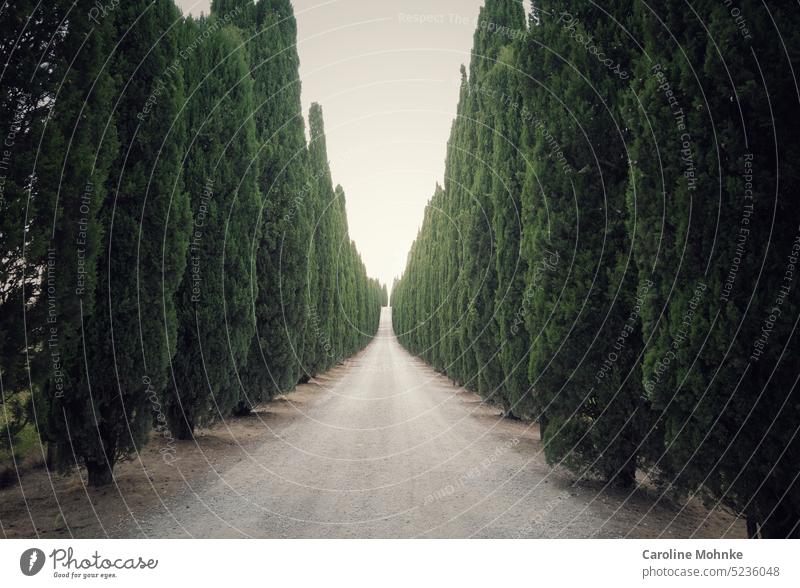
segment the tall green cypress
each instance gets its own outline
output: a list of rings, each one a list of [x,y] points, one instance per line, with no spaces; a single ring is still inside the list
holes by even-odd
[[[201,48],[189,53],[184,72],[187,100],[184,111],[188,133],[183,179],[191,201],[192,227],[185,274],[176,298],[179,321],[177,351],[172,363],[174,377],[164,394],[164,406],[171,432],[179,439],[190,438],[196,425],[205,425],[230,413],[241,398],[238,371],[247,355],[255,332],[254,296],[257,286],[251,262],[252,243],[259,237],[257,224],[260,202],[256,181],[257,177],[253,85],[246,51],[237,32],[212,17],[198,21],[188,20],[185,47],[190,47],[198,39],[205,39]]]
[[[633,484],[641,425],[646,422],[646,407],[640,402],[638,356],[641,351],[639,313],[635,308],[636,274],[627,238],[625,209],[628,171],[623,122],[615,105],[627,90],[626,81],[618,77],[578,40],[589,38],[589,22],[607,56],[625,67],[627,60],[615,35],[622,29],[600,9],[592,6],[577,8],[570,2],[537,3],[541,18],[530,34],[531,60],[538,60],[533,69],[545,90],[534,89],[527,106],[536,133],[532,153],[527,210],[536,211],[528,228],[526,250],[530,307],[528,325],[532,340],[529,370],[549,461],[563,463],[583,473],[596,472],[608,480],[626,486]],[[622,1],[603,7],[622,22],[629,13],[628,3]]]
[[[448,220],[443,213],[447,196],[442,187],[437,184],[431,203],[433,210],[431,221],[431,230],[428,236],[427,246],[429,262],[426,266],[425,286],[427,310],[426,331],[426,348],[429,362],[438,372],[444,372],[446,368],[443,356],[444,350],[442,333],[443,329],[444,310],[440,278],[444,275],[445,251],[441,244],[447,235],[446,231]]]
[[[527,273],[527,262],[521,251],[523,218],[521,198],[527,163],[525,148],[529,142],[526,138],[526,121],[523,116],[521,86],[528,81],[518,73],[519,49],[515,44],[505,48],[490,71],[485,84],[490,88],[493,99],[491,126],[494,133],[492,161],[493,232],[495,239],[495,260],[497,283],[494,302],[496,322],[498,326],[499,358],[502,369],[501,391],[508,413],[516,415],[530,414],[530,384],[528,378],[528,352],[530,341],[523,318],[525,299],[525,281]]]
[[[175,349],[177,323],[174,296],[184,272],[190,227],[188,198],[181,186],[180,171],[184,132],[178,112],[183,104],[182,68],[177,45],[178,10],[171,1],[150,2],[143,0],[120,5],[113,14],[118,42],[112,66],[119,80],[119,97],[115,111],[120,148],[100,214],[103,229],[102,254],[98,260],[95,313],[84,323],[90,372],[79,393],[64,395],[61,403],[69,436],[58,439],[63,448],[62,454],[79,456],[87,467],[90,485],[101,485],[110,482],[116,458],[145,443],[154,415],[163,422],[159,398],[166,384],[169,361]]]
[[[111,110],[116,87],[106,60],[112,48],[113,27],[110,19],[94,22],[87,18],[72,19],[59,50],[55,68],[63,77],[42,141],[40,164],[37,182],[41,190],[55,195],[54,209],[47,216],[54,223],[46,276],[48,307],[45,332],[49,359],[42,399],[36,412],[48,415],[47,428],[40,433],[50,442],[50,456],[59,466],[70,463],[72,452],[68,442],[70,410],[74,402],[86,403],[87,375],[83,326],[95,311],[98,260],[103,253],[101,249],[103,229],[100,223],[100,210],[108,195],[107,182],[110,165],[119,152]],[[66,13],[72,2],[63,2],[60,8]],[[90,367],[94,359],[90,356],[88,360]]]
[[[761,218],[759,230],[750,237],[769,244],[764,257],[771,272],[758,289],[756,312],[751,312],[747,327],[755,342],[745,348],[751,367],[746,376],[746,398],[725,407],[725,418],[716,427],[729,432],[731,423],[741,432],[728,441],[727,451],[719,452],[720,446],[709,442],[702,447],[717,450],[714,472],[709,485],[715,497],[747,517],[752,534],[767,538],[800,538],[800,487],[796,464],[800,462],[800,440],[797,434],[797,412],[790,407],[800,405],[800,392],[797,387],[798,371],[793,360],[800,354],[797,325],[800,308],[796,264],[800,251],[800,206],[790,192],[800,179],[798,164],[800,152],[796,138],[800,132],[796,86],[786,77],[787,68],[796,71],[800,62],[796,48],[800,47],[800,20],[796,9],[787,5],[769,6],[771,15],[766,15],[767,5],[750,2],[741,8],[749,22],[755,23],[753,47],[758,62],[744,45],[738,53],[736,92],[749,112],[746,122],[755,171],[765,180],[754,194]],[[727,174],[730,184],[745,182],[744,195],[746,201],[749,174],[747,144],[740,135],[738,152],[745,154],[739,159],[727,157]],[[729,244],[721,282],[720,298],[726,294],[740,243]],[[734,38],[742,38],[740,24],[717,9],[713,25]],[[722,60],[716,59],[713,65],[705,63],[707,75],[724,80]],[[729,109],[728,128],[733,128],[734,112],[730,99],[724,100],[724,93],[715,106]],[[777,307],[782,310],[766,341],[764,334]],[[730,296],[745,310],[744,296],[740,293]],[[718,387],[716,393],[727,400],[730,396]],[[725,144],[728,153],[735,153],[735,144]],[[775,27],[785,42],[775,42]],[[772,133],[758,132],[770,126]],[[752,79],[763,80],[763,84],[753,83]]]
[[[351,339],[352,334],[348,324],[348,318],[354,287],[353,268],[351,254],[349,232],[345,210],[346,202],[345,192],[341,185],[336,185],[332,205],[333,230],[331,237],[331,258],[333,271],[331,308],[332,316],[332,336],[334,355],[334,359],[338,360],[349,356],[352,348]]]
[[[469,150],[472,160],[467,164],[475,168],[471,186],[472,202],[465,235],[469,256],[465,265],[467,280],[477,289],[470,303],[467,326],[469,341],[475,355],[477,368],[475,387],[480,394],[500,404],[507,413],[511,405],[502,387],[503,378],[500,357],[501,343],[495,310],[495,297],[497,289],[497,269],[495,261],[497,235],[493,232],[494,206],[492,191],[495,180],[494,158],[495,144],[501,144],[503,139],[496,134],[493,113],[503,105],[482,90],[485,84],[492,85],[490,74],[494,67],[503,67],[497,62],[514,37],[525,29],[525,17],[522,2],[487,1],[481,10],[475,35],[469,80],[471,86],[469,116],[474,127],[474,149]]]
[[[292,389],[301,378],[300,367],[307,316],[306,308],[307,249],[310,238],[309,218],[305,203],[296,201],[296,196],[302,192],[307,172],[307,155],[300,97],[299,62],[296,47],[296,24],[289,0],[260,0],[256,6],[256,19],[248,45],[257,99],[255,116],[257,137],[260,144],[259,185],[263,200],[261,219],[262,238],[255,246],[258,295],[256,302],[257,336],[252,343],[246,367],[242,373],[246,397],[245,406]]]
[[[322,109],[319,104],[314,103],[311,108],[309,114],[310,139],[309,148],[309,172],[313,198],[312,231],[311,235],[316,266],[316,274],[309,273],[309,281],[314,280],[317,296],[307,310],[309,325],[307,333],[315,349],[313,366],[316,372],[323,371],[331,367],[336,354],[334,347],[334,318],[335,258],[334,225],[336,221],[335,194],[328,159]]]
[[[466,336],[467,310],[472,291],[466,281],[464,270],[467,256],[471,255],[464,238],[465,219],[471,198],[468,189],[470,182],[471,167],[466,164],[472,146],[467,143],[467,131],[473,127],[467,115],[469,104],[469,83],[466,68],[462,65],[460,92],[456,118],[453,123],[447,149],[445,183],[444,188],[448,204],[447,213],[451,221],[449,225],[447,261],[446,290],[453,303],[447,305],[445,319],[447,331],[445,341],[447,360],[446,371],[453,381],[463,384],[470,381],[474,363],[474,356],[468,346],[468,341]]]

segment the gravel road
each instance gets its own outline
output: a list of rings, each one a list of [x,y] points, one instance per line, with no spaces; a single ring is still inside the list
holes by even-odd
[[[119,536],[147,537],[384,538],[438,537],[651,537],[722,536],[732,526],[729,536],[739,536],[742,525],[723,513],[715,512],[706,520],[707,511],[695,503],[682,510],[660,501],[653,491],[620,492],[546,465],[535,425],[502,419],[495,408],[484,405],[477,396],[458,388],[405,351],[393,336],[389,311],[385,310],[377,338],[357,357],[283,399],[284,411],[268,411],[258,415],[271,434],[254,446],[232,449],[247,455],[187,481],[184,490],[161,506],[138,516],[139,525],[119,528]]]

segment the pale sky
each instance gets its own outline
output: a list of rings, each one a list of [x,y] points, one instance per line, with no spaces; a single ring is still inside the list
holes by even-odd
[[[349,228],[370,274],[391,287],[393,277],[402,273],[408,251],[422,221],[425,204],[434,192],[436,182],[442,183],[447,141],[458,100],[460,64],[467,64],[481,0],[293,0],[298,27],[298,50],[301,62],[302,94],[305,117],[312,102],[318,102],[323,106],[329,156],[334,182],[342,185],[346,193]],[[211,0],[177,0],[183,11],[198,15],[207,11]],[[426,15],[432,18],[415,18],[410,15]]]

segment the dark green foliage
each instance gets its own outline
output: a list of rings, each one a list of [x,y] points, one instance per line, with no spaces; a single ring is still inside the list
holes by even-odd
[[[446,358],[446,371],[453,381],[463,383],[472,382],[475,365],[474,355],[471,351],[467,334],[467,310],[475,289],[466,280],[465,264],[471,255],[464,237],[466,224],[471,209],[472,195],[469,191],[472,169],[468,162],[472,148],[468,132],[473,126],[468,116],[469,100],[469,88],[466,70],[462,65],[460,93],[456,119],[451,130],[446,162],[445,187],[448,203],[446,213],[452,220],[447,229],[448,238],[453,245],[447,253],[446,262],[447,266],[445,290],[449,304],[444,305],[445,319],[444,343]]]
[[[631,204],[640,223],[634,245],[641,281],[649,279],[656,285],[643,313],[644,331],[651,339],[643,359],[644,388],[659,420],[654,434],[664,439],[651,456],[652,470],[679,491],[706,490],[714,502],[719,501],[747,515],[749,531],[769,537],[800,536],[800,490],[796,482],[800,445],[797,435],[797,367],[791,365],[798,352],[796,325],[799,307],[794,261],[800,217],[796,200],[783,193],[797,180],[797,97],[794,85],[785,83],[787,69],[797,67],[798,23],[797,10],[776,5],[769,16],[760,2],[739,3],[750,37],[746,39],[724,5],[708,1],[694,4],[696,15],[671,2],[652,11],[637,7],[634,22],[648,56],[638,59],[635,84],[636,101],[631,100],[633,130]],[[666,36],[659,17],[678,38]],[[783,38],[777,43],[774,20]]]
[[[184,113],[187,122],[188,144],[183,176],[186,190],[191,200],[192,224],[186,271],[176,299],[179,323],[177,351],[172,363],[174,378],[164,397],[164,408],[170,429],[178,439],[190,438],[195,427],[229,415],[240,399],[238,372],[248,354],[255,331],[254,295],[257,290],[256,278],[251,266],[252,243],[258,239],[257,222],[260,204],[256,180],[257,145],[255,136],[253,84],[246,51],[241,46],[240,35],[213,18],[187,22],[188,35],[183,47],[190,47],[195,39],[206,38],[201,49],[192,52],[185,64],[187,102]]]
[[[287,0],[261,0],[250,13],[251,20],[245,31],[256,100],[254,116],[259,149],[257,165],[262,203],[260,214],[261,239],[252,246],[258,281],[255,307],[257,336],[253,339],[246,364],[240,373],[243,387],[239,410],[245,411],[254,404],[290,390],[297,384],[341,361],[365,345],[377,329],[377,316],[373,308],[364,305],[380,304],[380,299],[367,297],[368,282],[362,263],[348,236],[343,191],[334,191],[328,166],[321,109],[315,105],[310,112],[311,143],[306,145],[300,98],[299,61],[296,49],[296,26],[291,5]]]
[[[257,336],[253,341],[242,377],[246,402],[252,404],[292,389],[300,379],[306,326],[308,245],[310,240],[309,211],[308,202],[299,197],[306,182],[307,156],[300,97],[299,64],[296,48],[296,25],[289,1],[261,0],[256,7],[255,21],[246,34],[257,98],[255,116],[257,137],[260,145],[259,160],[259,187],[263,200],[260,218],[262,238],[254,247],[259,284],[256,302]]]
[[[444,186],[436,186],[403,275],[391,288],[392,321],[400,342],[455,382],[477,391],[508,415],[539,419],[548,461],[625,486],[634,483],[637,465],[665,489],[683,495],[696,493],[746,516],[750,534],[768,537],[800,536],[797,337],[800,215],[792,191],[799,181],[797,93],[789,68],[797,69],[800,20],[790,3],[739,2],[740,20],[721,2],[604,3],[536,2],[527,28],[519,1],[488,0],[482,9],[469,69],[463,68],[457,115],[448,144]],[[56,0],[44,8],[18,1],[0,10],[2,71],[0,189],[0,384],[5,444],[35,421],[56,465],[85,465],[92,485],[108,483],[117,458],[145,444],[151,431],[188,438],[195,428],[285,392],[356,353],[372,339],[389,296],[385,286],[370,278],[348,230],[344,190],[331,179],[321,107],[309,112],[310,143],[304,138],[294,14],[289,0],[214,0],[209,19],[184,20],[171,0],[121,2],[90,20],[95,2]]]
[[[190,230],[189,202],[180,178],[185,131],[178,113],[184,101],[181,59],[178,54],[179,13],[171,1],[121,3],[113,14],[118,42],[112,64],[119,85],[116,106],[116,126],[120,146],[108,182],[108,194],[100,213],[103,230],[102,254],[98,260],[96,310],[84,325],[90,371],[86,385],[64,396],[62,403],[71,438],[58,438],[65,445],[59,453],[69,457],[75,452],[86,464],[91,485],[110,482],[115,459],[146,442],[154,414],[159,415],[158,399],[167,382],[169,361],[175,349],[177,324],[174,297],[183,275]]]
[[[365,347],[377,330],[385,288],[370,278],[348,233],[343,190],[332,188],[320,108],[311,111],[313,143],[307,147],[302,120],[295,23],[289,1],[214,1],[210,18],[184,19],[171,0],[97,3],[57,1],[42,9],[23,1],[0,10],[4,33],[0,51],[6,63],[1,96],[3,141],[0,240],[5,251],[0,262],[0,385],[3,407],[3,443],[37,436],[30,423],[37,425],[53,466],[86,466],[91,486],[110,483],[116,459],[144,445],[152,431],[168,440],[191,437],[193,429],[286,391]],[[311,330],[311,309],[316,308],[319,332]]]
[[[471,185],[472,209],[465,228],[466,247],[470,254],[465,264],[466,280],[477,289],[467,314],[467,333],[475,354],[477,369],[475,387],[480,394],[497,402],[508,413],[511,409],[510,398],[506,392],[501,359],[501,346],[506,343],[501,340],[495,303],[498,289],[497,257],[501,247],[510,247],[510,252],[501,252],[504,260],[517,256],[518,249],[508,242],[509,227],[502,226],[499,233],[495,224],[500,217],[495,215],[495,200],[503,201],[505,180],[496,164],[509,152],[513,158],[515,139],[503,135],[506,125],[497,124],[507,116],[508,107],[504,100],[498,98],[505,91],[507,48],[515,34],[525,30],[525,18],[521,2],[496,1],[488,0],[479,15],[479,25],[475,35],[470,73],[470,104],[468,116],[474,128],[475,142],[468,153],[471,159],[466,163],[475,170]]]
[[[519,294],[519,284],[524,272],[517,270],[505,271],[505,262],[519,264],[520,222],[514,223],[514,201],[519,199],[518,190],[511,189],[511,183],[519,181],[518,125],[514,119],[517,115],[505,102],[497,99],[507,88],[509,65],[502,62],[511,56],[511,42],[525,32],[525,20],[521,2],[488,1],[481,11],[475,36],[469,79],[462,69],[462,86],[457,118],[453,125],[448,150],[444,189],[438,187],[426,211],[422,231],[409,256],[409,284],[399,284],[392,295],[413,307],[413,315],[406,315],[403,303],[397,303],[398,311],[393,315],[397,332],[403,342],[441,371],[499,404],[510,414],[527,391],[524,365],[520,365],[520,358],[526,356],[524,337],[502,355],[501,334],[509,333]],[[496,211],[496,204],[502,205],[502,210]]]
[[[578,33],[587,36],[587,24],[604,42],[609,56],[617,63],[628,64],[617,37],[623,30],[599,9],[589,6],[577,10],[571,2],[537,2],[544,15],[529,37],[527,54],[541,63],[533,68],[546,90],[534,88],[528,98],[533,112],[548,113],[534,123],[535,133],[529,173],[533,180],[525,209],[532,212],[524,252],[529,268],[530,305],[527,324],[535,337],[531,343],[529,373],[535,392],[536,411],[540,413],[546,454],[551,463],[564,463],[581,472],[594,470],[608,480],[624,485],[633,484],[640,427],[648,422],[640,401],[637,357],[641,351],[639,317],[633,303],[636,296],[636,273],[627,237],[625,207],[628,171],[623,123],[618,109],[628,85],[575,40]],[[618,1],[604,8],[623,21],[630,12],[630,2]]]
[[[498,351],[503,379],[500,386],[504,405],[508,412],[517,415],[526,415],[531,413],[531,400],[527,366],[530,342],[523,317],[525,306],[527,259],[522,253],[522,185],[525,178],[527,162],[524,149],[529,144],[527,124],[522,112],[523,96],[521,91],[528,80],[515,69],[519,60],[515,48],[509,47],[501,54],[499,62],[493,66],[484,87],[490,87],[496,103],[490,125],[494,133],[494,150],[492,157],[493,228],[495,241],[495,270],[497,278],[495,297],[495,318],[498,328],[498,339],[501,343]]]
[[[113,43],[113,27],[110,19],[96,25],[87,19],[74,19],[58,53],[60,57],[58,69],[65,77],[55,98],[50,120],[46,126],[41,147],[41,166],[37,173],[40,189],[57,196],[50,218],[54,220],[45,281],[48,305],[44,331],[48,358],[47,378],[36,413],[49,416],[47,426],[40,429],[41,437],[50,442],[51,456],[59,466],[74,463],[75,457],[86,460],[87,453],[82,452],[86,438],[96,435],[80,431],[75,412],[85,408],[86,397],[77,391],[88,392],[94,370],[85,364],[83,331],[96,313],[97,289],[97,269],[105,253],[102,249],[105,229],[101,223],[101,209],[109,194],[109,169],[118,151],[112,107],[116,88],[106,62]],[[72,435],[76,438],[73,444],[67,437]]]
[[[94,24],[86,18],[77,19],[67,27],[57,25],[71,10],[89,9],[90,3],[54,2],[31,22],[28,31],[18,36],[29,41],[15,48],[4,84],[4,111],[9,112],[3,132],[11,174],[4,174],[2,205],[3,237],[8,238],[2,282],[10,287],[3,292],[3,305],[12,306],[12,312],[3,312],[3,328],[15,329],[13,334],[0,333],[3,349],[1,368],[4,404],[18,391],[34,392],[26,411],[19,403],[9,402],[12,418],[3,420],[7,428],[2,442],[14,442],[14,436],[31,417],[43,439],[52,439],[63,433],[61,398],[85,378],[82,357],[81,327],[83,318],[91,315],[94,309],[94,279],[101,234],[97,216],[104,197],[108,168],[116,149],[114,129],[106,130],[111,115],[112,79],[103,66],[111,39],[109,22]],[[13,10],[4,16],[19,20],[21,15]],[[27,226],[25,241],[20,240],[24,218]],[[35,67],[42,60],[49,61],[49,69]]]
[[[16,435],[33,415],[26,407],[31,385],[40,385],[49,369],[50,359],[42,343],[47,334],[45,284],[41,279],[47,270],[48,249],[52,246],[53,214],[56,192],[50,184],[46,190],[35,180],[37,169],[45,166],[52,173],[64,163],[64,151],[37,156],[58,83],[65,72],[67,44],[75,54],[74,41],[80,33],[56,35],[68,4],[57,2],[49,5],[25,1],[5,5],[0,12],[0,57],[4,65],[0,78],[0,224],[0,328],[0,410],[12,412],[0,428],[0,447],[14,442]],[[49,137],[68,131],[65,112],[58,123],[51,122]],[[42,59],[52,61],[52,69],[39,68]],[[74,91],[74,75],[67,81],[68,89]]]
[[[335,287],[336,221],[335,194],[328,161],[322,110],[318,104],[313,104],[309,113],[310,140],[309,147],[309,194],[313,200],[311,245],[309,249],[313,254],[314,267],[308,267],[309,290],[314,295],[305,311],[308,317],[307,346],[310,354],[303,369],[313,374],[324,371],[335,363],[336,354],[333,337],[335,310],[334,299]]]
[[[789,359],[797,355],[796,259],[800,248],[800,215],[786,188],[795,185],[798,125],[796,88],[785,73],[797,65],[797,18],[791,8],[776,5],[771,17],[759,2],[740,2],[741,19],[721,2],[663,2],[657,7],[621,0],[600,6],[554,0],[535,2],[528,31],[508,42],[479,24],[469,78],[465,75],[448,149],[444,186],[431,199],[403,276],[392,288],[393,323],[401,343],[454,380],[498,401],[506,411],[539,418],[548,460],[625,486],[633,483],[637,464],[646,467],[650,478],[679,494],[698,492],[747,516],[750,533],[777,538],[800,534],[796,370]],[[487,2],[483,12],[499,23],[515,22],[513,3]]]

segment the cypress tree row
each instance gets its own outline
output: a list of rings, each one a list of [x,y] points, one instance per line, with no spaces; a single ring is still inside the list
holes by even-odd
[[[388,307],[389,305],[389,294],[387,288],[385,284],[383,284],[381,288],[381,306],[384,307]]]
[[[312,114],[312,130],[323,148],[312,165],[328,173],[313,176],[300,106],[295,24],[287,1],[217,1],[209,18],[184,19],[171,0],[134,1],[101,11],[93,1],[56,1],[44,9],[23,1],[0,13],[0,19],[16,32],[16,44],[3,40],[0,50],[11,66],[3,73],[2,132],[13,148],[3,153],[0,239],[6,251],[2,258],[0,361],[4,438],[12,448],[22,430],[35,426],[53,466],[85,466],[91,486],[110,483],[117,458],[143,446],[153,431],[167,439],[191,437],[194,429],[283,392],[362,348],[377,331],[383,291],[379,283],[369,278],[347,230],[343,190],[333,190],[325,154],[321,111]],[[311,333],[309,309],[314,301],[323,330]],[[326,238],[311,239],[318,217],[324,219]]]
[[[296,202],[303,204],[309,212],[311,233],[306,253],[309,259],[307,296],[304,364],[300,368],[307,379],[326,370],[363,348],[377,331],[386,287],[367,277],[366,269],[354,244],[350,239],[347,224],[344,190],[339,185],[334,188],[328,160],[322,108],[316,103],[311,106],[309,114],[310,140],[308,147],[308,184]]]
[[[646,53],[638,58],[631,108],[635,140],[632,145],[631,203],[641,226],[634,243],[641,281],[651,280],[655,285],[643,311],[644,331],[652,334],[643,359],[643,389],[652,403],[663,440],[651,457],[652,471],[683,492],[706,489],[714,499],[747,516],[749,533],[770,537],[800,536],[800,494],[796,467],[800,445],[797,436],[797,368],[789,364],[797,352],[798,299],[795,266],[798,249],[798,206],[785,192],[797,174],[797,89],[786,81],[787,67],[797,65],[796,52],[787,54],[782,46],[798,48],[798,11],[778,4],[770,16],[758,2],[742,2],[742,17],[751,26],[745,39],[726,7],[710,1],[695,4],[696,16],[671,3],[653,10],[635,9],[635,25]],[[775,21],[784,43],[775,43]],[[664,36],[662,21],[676,36]]]
[[[341,361],[362,347],[378,328],[363,323],[354,314],[368,311],[358,305],[373,303],[365,297],[358,301],[358,289],[366,285],[366,275],[355,275],[362,263],[356,252],[357,263],[348,257],[343,276],[348,284],[346,303],[354,305],[347,316],[335,305],[335,264],[342,243],[349,243],[343,197],[333,191],[327,162],[321,109],[316,106],[310,112],[311,144],[307,147],[300,101],[299,61],[296,49],[296,27],[291,4],[286,0],[260,0],[254,8],[252,25],[244,33],[249,51],[257,100],[255,118],[260,148],[258,162],[263,205],[261,213],[262,235],[255,250],[259,289],[256,301],[257,330],[242,377],[244,389],[240,410],[245,411],[255,403],[292,389],[299,381],[303,381]],[[346,342],[357,328],[363,328],[368,337],[353,344]]]
[[[666,490],[677,495],[698,494],[747,518],[750,536],[800,536],[800,488],[798,478],[797,370],[789,360],[797,351],[798,298],[795,281],[800,213],[785,190],[797,174],[797,94],[785,72],[797,65],[797,16],[792,8],[742,1],[738,18],[721,2],[664,2],[657,7],[624,0],[597,5],[550,0],[535,2],[527,30],[512,34],[520,20],[488,0],[481,15],[493,14],[493,37],[480,19],[469,78],[462,69],[462,87],[447,153],[445,184],[431,199],[404,273],[392,288],[393,324],[400,343],[460,384],[474,389],[510,413],[538,419],[548,461],[624,486],[635,484],[637,467]],[[494,65],[482,67],[481,55],[494,56]],[[501,370],[491,363],[497,353]]]
[[[414,297],[415,316],[410,320],[401,313],[393,315],[399,337],[439,370],[496,402],[510,415],[520,408],[519,401],[528,393],[525,371],[518,365],[526,353],[524,336],[506,349],[507,339],[501,344],[501,335],[510,333],[511,325],[505,318],[513,315],[520,300],[520,281],[525,272],[518,268],[521,225],[513,220],[519,218],[519,191],[510,187],[519,181],[516,115],[499,96],[510,89],[507,60],[513,55],[511,44],[516,36],[525,31],[525,16],[521,3],[489,0],[481,10],[474,42],[469,78],[462,67],[462,84],[457,118],[453,125],[448,150],[444,189],[438,187],[426,212],[422,230],[409,258],[409,264],[415,263],[421,266],[416,285],[407,288]]]

